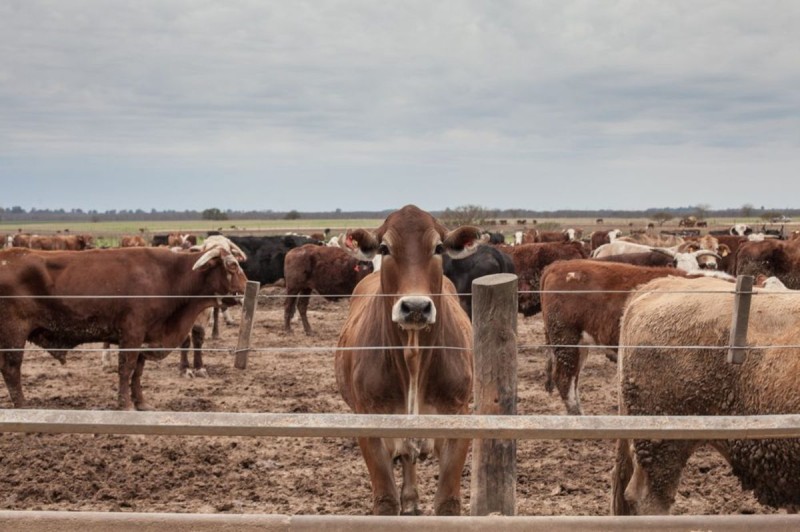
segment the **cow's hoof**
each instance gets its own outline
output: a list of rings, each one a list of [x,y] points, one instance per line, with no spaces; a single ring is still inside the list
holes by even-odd
[[[190,379],[195,377],[195,374],[193,370],[187,369],[185,369],[180,372],[180,376],[183,378],[187,378]]]
[[[202,368],[194,370],[194,377],[199,378],[208,378],[208,373],[206,369],[205,368]]]
[[[400,508],[399,501],[393,498],[386,496],[387,497],[382,497],[374,501],[373,508],[373,515],[390,515],[397,516],[400,512]]]
[[[448,499],[441,503],[436,506],[435,512],[437,516],[457,516],[461,514],[461,505],[459,499]]]
[[[136,404],[136,410],[141,411],[152,411],[155,409],[149,405],[149,404],[145,402],[141,402]]]

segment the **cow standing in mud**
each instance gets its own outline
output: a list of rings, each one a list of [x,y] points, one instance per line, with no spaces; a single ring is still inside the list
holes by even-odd
[[[348,235],[345,245],[367,261],[378,251],[383,257],[381,269],[365,278],[356,287],[347,320],[340,334],[335,360],[335,373],[341,395],[354,412],[376,414],[467,414],[472,390],[473,365],[471,324],[457,297],[453,284],[443,276],[442,254],[458,259],[475,251],[480,235],[479,228],[466,226],[450,232],[429,214],[414,206],[407,206],[389,215],[375,233],[357,229]],[[439,475],[434,507],[436,515],[460,515],[460,481],[470,443],[468,439],[409,440],[362,437],[358,441],[371,478],[374,515],[420,514],[416,482],[416,461],[435,451],[439,459]],[[399,495],[395,484],[392,459],[400,459],[403,472],[403,485]]]

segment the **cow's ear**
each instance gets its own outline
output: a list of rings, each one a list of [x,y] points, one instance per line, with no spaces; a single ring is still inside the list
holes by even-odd
[[[372,232],[362,229],[347,230],[343,240],[340,240],[340,246],[360,261],[370,262],[377,252],[380,244],[377,238]]]
[[[443,245],[448,255],[454,259],[462,259],[474,253],[480,244],[488,240],[485,235],[482,235],[480,229],[474,226],[462,226],[447,234],[443,241]]]
[[[687,243],[687,244],[684,252],[691,253],[698,251],[701,249],[700,245],[694,242]]]
[[[718,247],[718,253],[721,257],[725,257],[731,253],[730,247],[725,244],[720,244]]]

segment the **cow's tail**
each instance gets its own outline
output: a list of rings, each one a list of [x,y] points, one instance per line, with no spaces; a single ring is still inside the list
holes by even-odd
[[[633,474],[634,466],[631,453],[631,440],[621,439],[617,441],[617,449],[616,460],[612,475],[612,488],[611,511],[611,515],[631,515],[632,509],[630,505],[626,500],[624,494]]]

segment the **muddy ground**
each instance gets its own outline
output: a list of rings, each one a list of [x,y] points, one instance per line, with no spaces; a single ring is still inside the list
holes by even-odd
[[[159,512],[209,512],[364,515],[370,513],[370,486],[365,465],[353,438],[306,438],[159,437],[90,435],[2,434],[0,438],[0,508],[16,510],[81,510]],[[296,317],[292,335],[283,331],[282,299],[270,298],[258,306],[252,344],[258,348],[283,347],[302,348],[296,351],[251,353],[247,371],[233,369],[231,355],[220,352],[206,353],[209,378],[179,378],[177,352],[160,362],[147,362],[143,379],[145,395],[155,409],[203,412],[349,412],[335,385],[332,349],[347,312],[348,301],[330,302],[314,297],[308,313],[316,334],[306,337]],[[613,441],[519,441],[518,450],[517,514],[522,515],[608,515]],[[116,404],[117,376],[102,370],[99,353],[72,351],[64,367],[46,353],[28,352],[23,367],[23,385],[31,408],[64,409],[113,409]],[[709,449],[703,449],[690,460],[672,513],[681,514],[769,513],[775,510],[759,505],[749,493],[743,493],[725,461]],[[562,402],[543,390],[543,352],[534,346],[545,343],[540,317],[519,318],[519,414],[563,414]],[[616,414],[615,366],[598,353],[591,353],[583,376],[582,401],[587,414],[606,415]],[[423,512],[430,515],[437,471],[435,459],[419,465],[420,498]],[[221,340],[207,340],[208,348],[233,348],[236,343],[238,327],[223,327]],[[469,457],[462,481],[463,513],[469,513]],[[0,393],[0,408],[11,408],[6,389]],[[266,288],[261,294],[279,296],[280,288]]]

